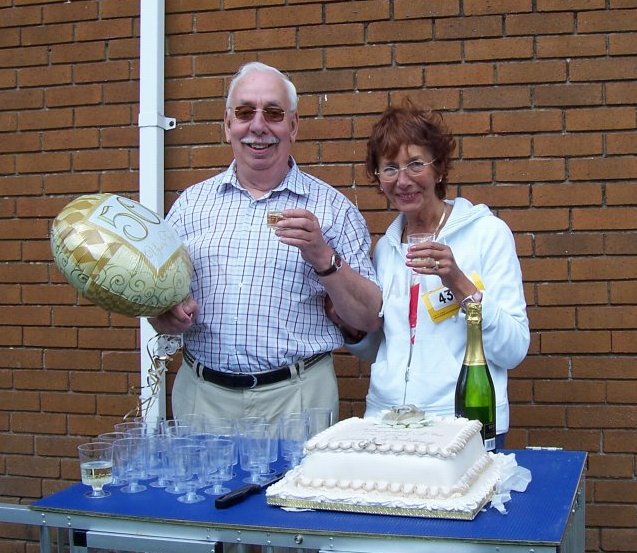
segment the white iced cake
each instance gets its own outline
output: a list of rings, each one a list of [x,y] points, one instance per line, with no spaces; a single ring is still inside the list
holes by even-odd
[[[448,417],[425,418],[413,413],[395,415],[390,412],[383,418],[351,418],[340,422],[310,439],[305,446],[305,456],[299,465],[287,473],[283,479],[268,488],[266,494],[268,503],[275,505],[349,511],[451,518],[472,518],[491,497],[498,478],[498,473],[492,456],[485,451],[480,433],[481,425],[478,421]]]

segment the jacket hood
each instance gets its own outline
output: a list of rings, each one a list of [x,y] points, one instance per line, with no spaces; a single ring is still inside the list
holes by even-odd
[[[445,202],[453,207],[449,218],[440,232],[439,237],[445,238],[463,229],[477,219],[490,216],[494,216],[489,207],[484,204],[474,205],[465,198],[459,197],[453,200],[445,200]],[[402,231],[406,223],[406,216],[401,212],[392,222],[387,229],[385,236],[388,242],[393,246],[400,247]]]

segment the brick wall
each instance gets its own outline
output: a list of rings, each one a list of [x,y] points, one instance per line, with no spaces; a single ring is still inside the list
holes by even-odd
[[[446,0],[439,2],[408,0],[166,0],[166,115],[177,118],[177,128],[166,134],[166,199],[169,206],[175,192],[221,169],[232,157],[223,139],[221,122],[226,81],[242,62],[258,59],[288,71],[300,90],[301,133],[294,154],[305,169],[329,181],[358,202],[375,236],[380,235],[394,215],[364,176],[362,163],[369,129],[386,106],[408,95],[420,103],[442,111],[460,143],[450,193],[489,204],[515,231],[533,334],[529,357],[511,375],[512,426],[508,446],[542,445],[588,450],[587,551],[637,552],[637,369],[637,191],[637,132],[637,0]],[[79,479],[75,444],[108,429],[135,404],[128,387],[139,382],[138,321],[105,312],[80,299],[52,264],[48,236],[51,220],[76,195],[100,191],[134,196],[138,188],[138,142],[139,2],[124,0],[0,0],[0,501],[27,503]],[[369,366],[339,352],[338,364],[344,416],[362,413]],[[0,552],[35,550],[33,530],[0,524]]]

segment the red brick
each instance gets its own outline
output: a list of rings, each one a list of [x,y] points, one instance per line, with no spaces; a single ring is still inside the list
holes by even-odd
[[[325,7],[325,22],[330,24],[339,23],[345,21],[360,21],[367,22],[377,20],[388,19],[390,14],[390,4],[383,0],[363,0],[359,2],[336,2],[328,3]]]
[[[573,229],[578,230],[607,230],[609,229],[620,230],[624,229],[629,230],[634,228],[634,222],[637,215],[637,208],[627,208],[615,207],[606,209],[598,208],[576,208],[572,210],[573,220]]]
[[[295,46],[296,36],[294,29],[273,29],[269,30],[260,30],[238,31],[234,33],[234,41],[235,47],[238,51],[280,48],[292,48]],[[220,50],[223,45],[223,41],[219,41]],[[210,47],[209,45],[206,50],[209,51]]]
[[[551,17],[546,17],[544,14],[538,13],[533,14],[511,15],[507,15],[505,19],[505,28],[504,32],[509,36],[522,35],[551,35],[571,33],[575,30],[575,16],[571,13],[563,13],[551,14]]]
[[[95,62],[106,59],[107,52],[106,43],[100,40],[95,42],[89,42],[55,45],[51,46],[51,59],[52,63],[66,63]]]
[[[431,39],[433,35],[433,26],[431,21],[427,20],[416,20],[412,21],[400,20],[395,21],[370,22],[367,26],[367,39],[370,43],[385,42],[416,41],[423,41]]]
[[[48,53],[46,47],[38,46],[26,47],[21,48],[0,50],[0,67],[15,67],[46,66],[48,62]]]
[[[542,352],[546,354],[559,353],[610,353],[611,349],[611,339],[610,332],[606,331],[579,331],[548,331],[542,332],[541,341]]]
[[[312,49],[303,51],[294,51],[293,56],[288,49],[280,51],[275,50],[264,52],[258,56],[260,60],[276,67],[283,71],[306,70],[314,68],[318,69],[323,67],[322,49]]]
[[[586,133],[575,133],[573,134],[537,135],[533,137],[533,149],[536,156],[545,157],[563,157],[586,156],[601,155],[603,151],[603,138],[600,134]],[[608,139],[610,142],[611,138],[609,135]]]
[[[43,106],[43,93],[39,90],[16,91],[0,91],[0,104],[3,110],[14,110],[39,108]]]
[[[482,203],[486,204],[493,209],[499,207],[511,207],[515,206],[526,207],[529,205],[529,190],[528,186],[507,185],[500,185],[496,186],[488,185],[484,186],[478,185],[473,185],[463,190],[463,196],[475,204]]]
[[[606,47],[605,40],[603,35],[558,35],[554,36],[540,36],[536,38],[537,50],[537,56],[541,58],[557,58],[598,56],[606,54]]]
[[[102,100],[102,88],[98,85],[90,85],[66,87],[61,87],[47,90],[45,94],[45,100],[47,107],[78,106],[94,105],[99,104]]]
[[[341,67],[390,65],[392,54],[390,47],[385,45],[368,45],[366,46],[347,46],[328,50],[326,54],[326,68],[337,68]]]
[[[317,25],[323,22],[322,10],[320,5],[302,5],[300,6],[288,6],[264,8],[259,10],[259,24],[262,28],[273,27],[304,26],[313,25]]]
[[[584,159],[572,160],[570,164],[571,170],[571,177],[575,180],[619,179],[634,178],[637,173],[637,157],[614,157],[612,158]]]
[[[582,382],[574,381],[539,380],[534,383],[534,392],[533,397],[536,403],[579,403],[584,402],[590,404],[596,404],[605,403],[606,399],[606,389],[603,383],[592,381],[586,381]]]
[[[462,140],[462,146],[463,158],[493,158],[528,157],[531,153],[531,141],[529,137],[514,135],[516,136],[491,136],[467,137]]]
[[[114,41],[119,38],[128,37],[133,36],[133,20],[126,18],[120,18],[116,20],[104,20],[87,22],[77,27],[76,36],[76,40],[80,42],[105,40]]]
[[[607,136],[607,150],[609,154],[631,154],[637,151],[637,137],[634,132],[629,132],[623,133],[614,133]]]
[[[598,305],[607,304],[609,298],[608,287],[606,283],[566,283],[555,282],[551,283],[542,283],[538,285],[538,305]]]
[[[462,58],[462,41],[445,41],[440,43],[432,42],[417,43],[397,44],[395,47],[395,53],[396,61],[400,64],[428,64],[446,62],[459,62]]]
[[[566,84],[564,85],[555,84],[546,86],[539,86],[535,88],[535,98],[538,106],[578,106],[601,105],[603,101],[602,85],[598,84]],[[546,79],[541,82],[547,82],[550,79]]]
[[[528,210],[500,211],[499,216],[508,223],[512,230],[516,232],[533,230],[538,231],[563,231],[567,230],[569,213],[564,209],[532,209]]]
[[[10,9],[4,9],[0,11],[0,27],[20,27],[32,25],[38,25],[42,23],[41,10],[36,6],[26,6],[18,7],[14,6]]]
[[[196,32],[226,31],[244,29],[252,29],[256,27],[256,10],[251,9],[239,10],[217,11],[207,13],[198,13],[196,19],[195,26]],[[181,31],[186,32],[192,28],[189,25],[188,28]],[[168,21],[175,21],[174,17]],[[171,34],[175,32],[174,29]]]
[[[620,33],[610,35],[609,40],[609,48],[608,50],[611,55],[627,55],[636,53],[635,38],[635,33]]]
[[[564,162],[561,160],[550,160],[535,159],[529,160],[496,161],[496,176],[497,180],[510,182],[549,181],[560,181],[564,179],[566,175]]]
[[[599,10],[601,11],[585,12],[579,13],[577,18],[578,24],[578,32],[585,33],[596,32],[594,33],[637,30],[637,10],[625,10],[616,9],[609,11]]]
[[[619,80],[634,80],[637,76],[637,68],[634,63],[634,59],[629,57],[617,57],[612,60],[612,63],[607,63],[605,58],[601,60],[596,58],[590,59],[573,59],[569,65],[569,75],[572,81],[596,81]]]
[[[611,303],[616,304],[630,303],[631,304],[637,304],[637,287],[634,286],[634,281],[630,281],[610,282],[610,289]]]
[[[506,87],[478,87],[474,89],[469,88],[463,92],[463,103],[465,108],[474,109],[501,109],[528,108],[531,104],[531,98],[530,91],[525,87],[508,86]]]
[[[431,65],[425,68],[425,82],[427,86],[481,86],[495,83],[495,72],[493,64],[483,63],[473,63],[475,64],[457,65]]]
[[[497,83],[502,84],[527,83],[563,82],[567,80],[567,67],[564,61],[530,61],[529,62],[507,63],[501,63],[497,64]]]
[[[98,6],[96,3],[85,1],[76,2],[45,6],[43,9],[43,22],[49,24],[55,22],[84,21],[98,19]]]
[[[493,132],[506,133],[511,132],[520,133],[561,131],[563,127],[562,120],[563,116],[562,113],[556,110],[536,110],[531,113],[523,112],[497,112],[493,114]]]
[[[540,207],[575,206],[576,205],[590,205],[599,206],[602,200],[602,190],[600,185],[596,184],[573,184],[558,183],[554,184],[533,184],[533,205]]]
[[[527,309],[530,327],[532,331],[566,329],[573,329],[575,325],[575,308],[571,307],[551,307],[545,306],[540,309],[529,306]]]
[[[599,449],[600,437],[599,432],[595,431],[581,430],[569,428],[559,429],[549,429],[543,428],[530,430],[527,442],[532,445],[537,445],[545,447],[559,447],[569,450],[583,450],[589,452],[595,452]]]

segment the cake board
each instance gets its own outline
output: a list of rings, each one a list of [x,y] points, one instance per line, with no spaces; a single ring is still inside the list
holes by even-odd
[[[276,495],[279,487],[284,489],[288,480],[293,480],[295,476],[294,470],[269,489],[266,498],[268,504],[285,508],[311,509],[373,514],[463,520],[473,520],[478,513],[485,507],[493,497],[499,477],[499,458],[494,456],[493,461],[488,468],[472,486],[470,490],[463,499],[467,506],[462,509],[457,508],[457,499],[441,499],[431,500],[426,508],[421,506],[421,501],[416,500],[402,499],[399,505],[388,506],[378,502],[374,504],[373,500],[365,503],[348,496],[347,492],[340,490],[321,490],[322,497],[318,500],[312,500],[300,497],[282,497]]]

